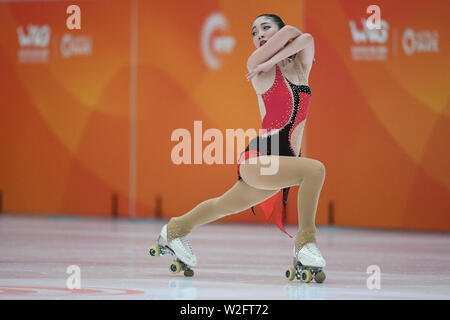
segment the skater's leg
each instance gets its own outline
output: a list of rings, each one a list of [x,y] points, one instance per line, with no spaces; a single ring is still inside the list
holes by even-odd
[[[280,190],[262,190],[250,186],[242,180],[239,180],[227,191],[222,195],[218,197],[209,199],[202,202],[185,214],[181,216],[172,218],[169,222],[167,227],[168,235],[168,241],[188,234],[194,227],[208,223],[219,219],[227,215],[241,212],[269,198]]]
[[[318,160],[302,157],[271,156],[261,156],[263,162],[251,163],[243,162],[240,167],[240,173],[244,181],[251,186],[260,189],[279,189],[295,185],[300,185],[298,196],[298,216],[299,228],[296,237],[296,253],[306,242],[315,242],[315,219],[318,201],[325,177],[325,166]],[[267,162],[271,160],[278,161],[277,170],[272,174],[262,174],[262,168],[268,168]]]

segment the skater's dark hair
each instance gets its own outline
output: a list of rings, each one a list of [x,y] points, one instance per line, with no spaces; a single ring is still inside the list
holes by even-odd
[[[277,15],[275,14],[266,14],[266,13],[258,16],[253,20],[255,20],[260,17],[264,16],[269,18],[272,19],[273,22],[276,23],[279,29],[283,28],[285,25],[284,21]]]

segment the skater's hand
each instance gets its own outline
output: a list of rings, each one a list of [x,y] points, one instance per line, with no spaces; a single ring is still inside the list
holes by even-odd
[[[274,63],[270,60],[258,65],[246,75],[248,81],[250,81],[254,76],[259,75],[270,70],[274,65]]]

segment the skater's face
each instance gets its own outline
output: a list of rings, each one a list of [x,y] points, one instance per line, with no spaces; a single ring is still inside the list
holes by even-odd
[[[253,22],[251,32],[254,44],[257,49],[266,43],[265,42],[273,36],[279,29],[277,24],[269,17],[263,16],[259,17]]]

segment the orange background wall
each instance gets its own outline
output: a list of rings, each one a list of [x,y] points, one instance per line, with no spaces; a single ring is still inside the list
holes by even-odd
[[[194,121],[201,121],[203,132],[214,127],[225,136],[225,129],[260,129],[261,119],[253,86],[245,80],[245,60],[255,49],[251,39],[250,27],[254,18],[261,13],[277,13],[287,22],[314,36],[316,55],[309,82],[312,92],[312,100],[302,144],[302,156],[321,160],[326,165],[326,178],[318,206],[317,223],[352,226],[450,231],[449,100],[449,23],[444,14],[450,7],[446,1],[411,2],[375,1],[380,7],[386,35],[382,42],[374,42],[360,20],[368,17],[366,10],[372,1],[229,1],[185,1],[167,2],[128,0],[79,1],[82,20],[81,30],[68,30],[66,26],[66,7],[74,2],[36,2],[0,3],[0,186],[3,211],[42,214],[69,214],[91,216],[111,216],[113,210],[121,217],[167,217],[180,215],[207,199],[221,195],[237,181],[236,164],[174,164],[170,156],[176,143],[170,139],[176,129],[186,128],[194,138]],[[228,25],[211,33],[208,47],[221,64],[220,69],[210,69],[200,48],[205,21],[214,13],[220,13]],[[35,44],[20,45],[19,27],[30,37],[32,25],[41,27],[47,25],[51,29],[49,43],[43,47]],[[61,45],[68,36],[90,43],[90,53],[65,57]],[[409,56],[404,49],[404,34],[410,28],[419,43],[434,41],[435,51],[416,51]],[[297,186],[290,191],[286,223],[297,224]],[[382,60],[356,60],[352,48],[359,50],[386,50]],[[221,221],[263,222],[262,214],[254,215],[247,211],[227,217]],[[48,55],[45,62],[23,62],[22,54],[46,49]],[[217,52],[215,45],[220,38],[233,41],[230,51]],[[356,33],[365,38],[367,42],[357,42]],[[203,141],[202,150],[211,142]],[[242,151],[236,148],[234,158]]]

